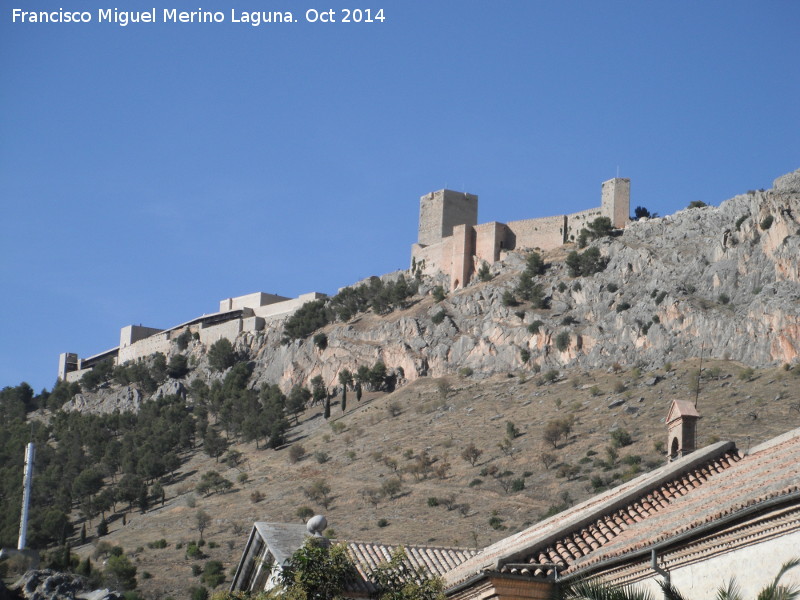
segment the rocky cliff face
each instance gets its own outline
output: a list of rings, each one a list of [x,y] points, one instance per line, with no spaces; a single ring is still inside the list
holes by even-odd
[[[277,382],[286,390],[319,374],[330,387],[336,385],[339,371],[382,361],[403,379],[451,374],[468,367],[477,378],[510,371],[539,369],[604,368],[612,365],[652,367],[694,356],[729,358],[755,367],[798,360],[800,349],[800,170],[776,179],[772,189],[739,195],[715,207],[687,209],[672,215],[632,223],[621,235],[595,243],[609,262],[605,271],[586,277],[570,278],[564,259],[570,247],[547,253],[548,271],[538,279],[551,302],[548,310],[535,310],[526,305],[504,306],[503,292],[514,289],[525,264],[525,253],[511,253],[492,267],[493,280],[473,283],[436,304],[429,294],[417,299],[409,308],[381,317],[367,312],[348,322],[326,326],[327,348],[320,350],[308,339],[282,346],[282,322],[273,323],[266,331],[240,335],[234,346],[256,362],[252,385]],[[119,398],[137,396],[133,391],[116,389],[80,398],[83,411],[99,402],[119,407]],[[197,341],[189,350],[198,366],[189,377],[219,378],[207,369],[203,349]],[[447,316],[438,324],[431,318],[443,309]],[[437,283],[428,281],[420,287],[423,293]],[[537,333],[528,326],[540,320]]]

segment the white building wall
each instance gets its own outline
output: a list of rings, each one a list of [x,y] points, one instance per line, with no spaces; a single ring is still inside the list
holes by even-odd
[[[744,598],[756,598],[759,591],[771,582],[777,574],[782,564],[791,559],[800,557],[800,530],[762,542],[740,547],[730,551],[692,564],[669,570],[672,583],[686,598],[697,599],[711,599],[716,597],[716,590],[720,587],[726,586],[731,577],[735,577]],[[800,585],[800,566],[786,573],[781,580],[782,585]],[[637,585],[649,589],[654,598],[661,598],[661,592],[657,582],[662,577],[654,577]]]

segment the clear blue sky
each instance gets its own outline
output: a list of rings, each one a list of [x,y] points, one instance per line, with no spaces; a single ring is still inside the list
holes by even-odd
[[[216,309],[221,298],[259,291],[295,296],[308,291],[332,292],[363,277],[408,267],[410,244],[416,240],[419,195],[445,187],[480,195],[480,221],[504,221],[584,209],[598,204],[601,182],[618,174],[632,179],[632,203],[667,215],[695,199],[715,204],[740,192],[770,186],[775,177],[800,167],[800,4],[796,2],[641,2],[501,0],[379,0],[318,3],[314,0],[210,0],[193,4],[159,0],[127,0],[115,6],[123,10],[170,9],[223,11],[225,24],[97,24],[97,9],[115,7],[95,0],[0,0],[0,197],[2,220],[0,243],[0,387],[27,381],[37,390],[54,385],[58,353],[71,350],[85,357],[117,345],[120,327],[131,323],[164,328]],[[384,24],[306,23],[306,9],[384,8]],[[12,9],[91,11],[92,24],[12,24]],[[230,23],[230,10],[292,10],[299,23],[255,26]]]

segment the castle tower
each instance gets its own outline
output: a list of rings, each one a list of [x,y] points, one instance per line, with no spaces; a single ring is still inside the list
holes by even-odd
[[[675,460],[696,450],[696,430],[697,422],[701,417],[693,403],[685,400],[674,400],[671,405],[666,420],[668,439],[668,444],[667,448],[669,460]]]
[[[629,221],[630,217],[630,179],[624,178],[614,178],[602,183],[601,200],[601,210],[603,215],[609,217],[612,223],[615,228],[624,228]]]
[[[418,245],[427,246],[438,243],[444,238],[452,235],[454,227],[460,225],[476,226],[477,222],[478,196],[450,190],[440,190],[425,195],[420,198],[420,211],[418,235]]]

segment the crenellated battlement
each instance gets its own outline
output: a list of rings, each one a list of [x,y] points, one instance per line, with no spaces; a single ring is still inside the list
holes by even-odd
[[[412,245],[412,268],[419,269],[425,274],[444,273],[449,276],[451,290],[466,285],[483,262],[491,264],[499,260],[505,251],[537,248],[543,250],[552,249],[574,240],[582,229],[598,217],[607,216],[615,228],[624,228],[629,221],[630,207],[630,179],[615,178],[602,183],[600,207],[565,215],[521,220],[506,223],[494,222],[477,225],[478,199],[476,195],[448,190],[441,190],[421,196],[418,241]]]

